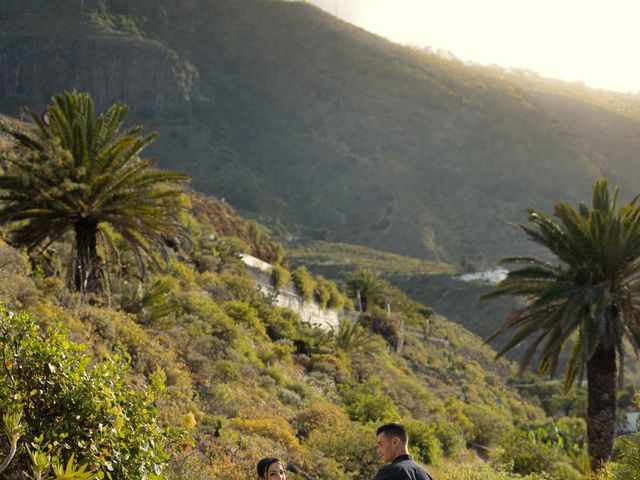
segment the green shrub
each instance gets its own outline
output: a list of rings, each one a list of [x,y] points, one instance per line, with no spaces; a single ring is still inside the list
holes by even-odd
[[[299,395],[303,399],[308,399],[312,394],[312,389],[306,384],[302,382],[291,382],[286,385],[288,389],[294,392]]]
[[[256,288],[253,280],[245,275],[240,275],[225,273],[220,276],[226,290],[232,295],[234,299],[245,301],[250,303],[262,301],[263,296]]]
[[[447,422],[439,421],[435,423],[435,433],[442,448],[444,456],[449,457],[455,456],[459,451],[465,447],[465,440],[461,429],[458,425]]]
[[[292,280],[297,291],[306,301],[310,301],[313,299],[315,284],[309,272],[305,266],[301,266],[292,272]]]
[[[410,438],[410,453],[419,461],[428,464],[437,463],[442,455],[442,451],[436,433],[435,428],[424,422],[417,420],[410,420],[405,422],[406,427]]]
[[[319,305],[322,309],[326,309],[331,298],[331,282],[320,276],[316,276],[315,279],[314,298]]]
[[[303,438],[308,437],[314,430],[343,430],[349,423],[348,417],[340,407],[331,403],[324,401],[319,401],[313,403],[296,415],[293,422],[296,427],[297,434]]]
[[[45,336],[38,325],[25,314],[15,314],[0,309],[0,344],[4,358],[1,366],[0,385],[0,412],[22,412],[23,435],[21,445],[37,445],[55,460],[65,461],[73,455],[78,463],[87,465],[91,471],[108,473],[115,479],[139,479],[151,474],[161,475],[167,464],[168,457],[164,449],[171,440],[178,437],[157,425],[154,396],[163,386],[157,381],[152,382],[151,388],[143,392],[132,390],[125,383],[126,368],[118,358],[101,362],[89,367],[90,358],[82,353],[83,347],[67,340],[59,328],[50,328]],[[27,449],[19,446],[17,454],[6,473],[28,470],[31,463]]]
[[[273,286],[276,291],[281,291],[290,279],[290,274],[288,270],[278,265],[273,265],[271,268],[271,281]]]
[[[244,435],[231,428],[223,428],[218,438],[214,437],[214,441],[207,439],[205,444],[207,448],[191,448],[184,451],[171,462],[172,478],[182,480],[198,480],[209,479],[240,480],[255,479],[249,474],[255,471],[255,466],[258,460],[263,457],[266,451],[281,458],[285,452],[284,448],[265,438],[251,435]]]
[[[257,332],[263,337],[267,336],[265,327],[261,321],[255,309],[246,303],[241,301],[232,301],[224,303],[223,307],[225,313],[238,324],[243,324],[248,327]]]
[[[320,354],[311,354],[309,367],[312,372],[321,372],[333,378],[333,380],[340,383],[348,381],[350,376],[349,361],[347,357],[342,355]]]
[[[216,300],[220,300],[227,299],[227,294],[224,282],[218,275],[208,271],[199,274],[196,280],[198,286],[204,290]]]
[[[262,414],[257,418],[236,418],[231,421],[231,425],[237,429],[245,433],[258,436],[263,436],[274,440],[289,449],[296,449],[299,445],[298,441],[295,436],[293,431],[286,420],[279,416],[273,414],[267,415]]]
[[[351,310],[353,309],[353,306],[348,298],[340,292],[337,286],[334,282],[328,282],[329,294],[330,294],[329,299],[327,304],[328,308],[336,310],[340,310],[344,308]]]
[[[297,393],[287,388],[282,389],[278,390],[278,397],[282,403],[299,408],[303,406],[304,402],[301,396]]]
[[[263,373],[274,380],[278,386],[283,386],[285,383],[285,377],[281,370],[277,368],[273,367],[270,367],[265,369]]]
[[[217,246],[217,253],[223,262],[233,262],[239,259],[242,254],[250,253],[252,248],[243,240],[237,237],[229,236],[221,240]]]
[[[374,333],[381,335],[395,350],[403,339],[403,327],[404,317],[395,314],[391,316],[385,312],[374,307],[370,307],[371,314],[365,316],[364,321]]]
[[[614,450],[615,461],[607,465],[597,476],[597,480],[640,480],[640,434],[635,434],[630,436],[617,438]]]
[[[554,479],[561,480],[584,480],[585,476],[584,474],[575,468],[572,464],[567,461],[559,461],[553,463],[549,468],[549,473]]]
[[[589,468],[584,461],[587,457],[586,448],[586,427],[583,419],[564,418],[557,421],[549,421],[538,427],[525,430],[515,430],[504,438],[502,452],[497,460],[504,465],[510,465],[514,473],[523,474],[549,472],[554,478],[565,479],[579,479],[583,473],[587,475]]]
[[[549,420],[543,427],[535,430],[536,437],[541,441],[550,442],[556,445],[563,451],[567,453],[578,454],[586,451],[587,433],[587,428],[586,421],[582,418],[564,417],[554,421]]]
[[[505,465],[511,466],[511,470],[515,473],[525,475],[533,473],[549,472],[552,465],[560,459],[558,451],[550,444],[537,441],[526,432],[517,430],[512,432],[505,437],[503,444],[503,450],[498,458],[498,462]]]
[[[214,374],[214,379],[217,381],[227,383],[239,381],[241,379],[242,375],[238,367],[234,362],[227,360],[217,360],[212,363],[212,371]]]
[[[467,405],[455,397],[449,397],[444,401],[444,406],[447,420],[445,424],[451,424],[455,429],[460,431],[463,435],[465,440],[471,439],[473,434],[474,425],[471,419],[466,415],[464,411]]]
[[[464,413],[471,421],[473,425],[468,440],[476,446],[485,447],[491,447],[500,443],[504,436],[514,429],[506,412],[497,409],[491,406],[479,404],[468,404],[463,407]]]
[[[266,329],[267,334],[272,341],[276,341],[286,339],[293,339],[296,335],[296,328],[300,323],[300,318],[296,313],[288,309],[274,308],[262,304],[256,306],[259,315]]]
[[[399,414],[396,407],[390,397],[387,396],[382,389],[382,381],[377,377],[372,377],[363,382],[352,386],[344,386],[341,388],[345,405],[348,413],[351,419],[362,422],[382,422],[398,420]]]
[[[291,363],[291,356],[295,351],[295,347],[290,339],[282,339],[268,344],[261,344],[262,350],[260,356],[261,360],[267,365],[274,363],[276,361],[283,361],[286,363]]]
[[[640,480],[640,432],[627,437],[621,437],[616,441],[614,451],[616,462],[612,462],[602,473],[602,476],[598,476],[598,480],[607,480],[611,479],[622,480]],[[640,407],[640,393],[636,392],[633,398],[633,403],[636,407]]]
[[[382,464],[376,452],[375,441],[375,427],[371,425],[350,424],[342,428],[318,429],[313,430],[305,444],[319,450],[328,457],[336,461],[343,468],[349,479],[364,479],[373,478]]]

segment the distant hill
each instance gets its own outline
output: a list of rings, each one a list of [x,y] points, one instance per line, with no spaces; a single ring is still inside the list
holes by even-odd
[[[279,231],[314,239],[354,243],[421,258],[457,262],[462,255],[489,263],[502,256],[531,248],[504,222],[523,219],[524,206],[532,204],[547,210],[555,201],[587,199],[592,182],[603,174],[621,185],[629,197],[638,190],[639,99],[546,80],[521,72],[471,66],[398,45],[343,22],[308,4],[270,0],[76,0],[3,0],[0,15],[0,109],[15,115],[24,104],[41,110],[52,93],[76,87],[90,92],[103,104],[119,99],[130,103],[137,117],[158,127],[162,135],[154,150],[161,165],[187,170],[195,176],[194,188],[223,197],[233,206]]]

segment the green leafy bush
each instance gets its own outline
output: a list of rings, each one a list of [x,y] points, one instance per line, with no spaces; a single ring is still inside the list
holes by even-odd
[[[548,421],[543,425],[525,430],[515,430],[506,436],[502,445],[502,450],[497,460],[504,465],[510,465],[513,473],[524,474],[548,472],[556,478],[567,479],[578,479],[588,472],[588,457],[586,451],[586,426],[583,419],[564,418],[557,421]]]
[[[629,437],[618,439],[615,446],[615,453],[616,461],[610,462],[596,477],[597,480],[640,480],[640,434],[636,434]]]
[[[358,479],[364,479],[373,478],[382,464],[376,453],[375,442],[375,427],[371,425],[352,424],[342,428],[338,426],[324,429],[320,428],[312,431],[306,443],[308,445],[312,445],[330,458],[334,459],[344,470],[347,475],[341,478]]]
[[[396,315],[389,315],[385,312],[374,307],[369,309],[374,313],[363,316],[364,322],[373,332],[382,336],[395,350],[403,339],[403,317]]]
[[[266,330],[257,313],[256,310],[246,303],[241,301],[233,301],[229,302],[226,302],[223,306],[225,313],[237,323],[239,324],[243,324],[248,327],[259,333],[261,336],[266,337]]]
[[[437,463],[442,455],[442,451],[434,427],[424,422],[417,420],[411,420],[404,422],[410,438],[410,453],[419,461],[428,464]]]
[[[315,283],[312,278],[309,272],[305,266],[301,266],[292,272],[292,280],[296,289],[301,296],[307,301],[311,301],[313,298],[315,287]]]
[[[258,304],[255,307],[266,329],[267,334],[272,341],[276,341],[284,339],[293,339],[296,335],[296,328],[300,323],[300,319],[298,315],[291,310],[280,308],[272,308],[263,304]]]
[[[336,353],[335,355],[329,354],[312,354],[310,358],[309,367],[312,372],[320,372],[329,376],[336,382],[340,383],[344,383],[348,381],[350,377],[349,360],[347,356]]]
[[[322,309],[326,309],[331,298],[331,288],[330,286],[331,282],[320,276],[316,276],[315,279],[314,298],[319,305]]]
[[[377,377],[373,377],[361,383],[351,386],[342,387],[343,397],[348,413],[352,420],[363,422],[381,422],[399,420],[399,415],[398,410],[390,397],[383,392],[381,380]]]
[[[278,390],[278,398],[283,404],[293,406],[298,408],[303,406],[304,402],[301,396],[296,392],[287,388],[283,388]]]
[[[278,265],[273,265],[271,268],[271,281],[273,286],[276,291],[281,291],[290,279],[290,274],[288,270]]]
[[[254,281],[250,278],[244,275],[225,273],[220,278],[223,283],[224,287],[231,296],[236,299],[252,303],[254,301],[258,302],[261,300],[262,296],[255,287]]]
[[[517,430],[512,432],[504,438],[504,449],[498,459],[499,463],[510,465],[513,472],[519,474],[529,474],[550,471],[552,465],[559,460],[559,454],[552,444],[537,441],[526,432]]]
[[[173,440],[178,438],[176,432],[161,428],[156,421],[155,396],[163,387],[159,381],[154,381],[148,389],[141,391],[131,390],[125,383],[126,367],[117,357],[89,366],[90,358],[82,353],[83,347],[67,340],[60,328],[51,328],[44,335],[37,324],[26,315],[0,310],[0,346],[3,358],[0,368],[0,412],[22,412],[23,437],[21,445],[36,445],[48,454],[52,463],[72,458],[95,472],[101,471],[113,479],[138,479],[156,475],[161,476],[167,464],[168,456],[164,449]],[[20,447],[9,467],[8,473],[29,469],[32,462],[26,449]]]
[[[476,446],[483,447],[491,447],[499,444],[504,436],[510,432],[513,428],[507,412],[498,409],[488,405],[474,404],[468,404],[463,407],[464,414],[470,419],[473,425],[468,440]]]
[[[231,424],[236,428],[242,432],[253,435],[262,436],[276,440],[283,445],[290,449],[295,449],[299,447],[298,441],[288,422],[280,416],[273,414],[266,417],[263,413],[255,416],[260,418],[237,418],[232,420]]]
[[[319,401],[311,404],[306,408],[297,414],[293,422],[296,427],[297,434],[303,438],[307,438],[314,430],[343,430],[349,423],[349,419],[342,409],[336,405],[325,401]]]
[[[242,254],[250,253],[251,249],[248,244],[238,237],[229,236],[221,240],[217,245],[216,252],[220,258],[223,264],[234,264],[239,260]]]
[[[461,429],[458,425],[448,422],[438,421],[435,425],[435,434],[441,446],[443,455],[447,457],[452,457],[465,447],[465,440]]]

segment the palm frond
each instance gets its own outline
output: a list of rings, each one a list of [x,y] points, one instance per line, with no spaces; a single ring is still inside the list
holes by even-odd
[[[617,187],[610,195],[607,180],[600,180],[593,185],[592,207],[581,204],[576,208],[565,202],[554,206],[554,218],[535,208],[527,208],[529,223],[518,226],[531,241],[543,247],[553,258],[553,263],[531,256],[505,257],[500,263],[516,266],[503,281],[480,298],[487,299],[505,296],[521,296],[527,304],[508,316],[503,325],[489,336],[487,342],[508,335],[507,339],[498,350],[498,357],[532,337],[532,342],[522,357],[522,363],[527,364],[539,353],[539,367],[542,372],[553,373],[558,366],[561,354],[571,341],[572,346],[566,373],[565,385],[569,387],[578,375],[582,376],[589,360],[600,346],[616,349],[618,357],[622,355],[625,338],[635,347],[640,349],[640,207],[636,206],[639,196],[628,204],[618,207],[620,191]]]
[[[16,224],[11,236],[15,243],[33,249],[63,235],[70,230],[88,232],[88,242],[94,244],[103,224],[108,224],[126,240],[143,270],[147,261],[158,263],[158,257],[165,256],[164,237],[183,235],[176,213],[185,207],[180,200],[183,183],[189,179],[188,175],[177,172],[167,172],[154,168],[152,160],[140,158],[141,152],[157,138],[156,132],[142,134],[142,127],[137,126],[121,131],[129,107],[115,103],[103,114],[96,117],[93,101],[89,95],[73,91],[54,96],[48,109],[49,125],[45,125],[36,113],[30,112],[37,128],[36,133],[25,134],[17,132],[11,133],[25,150],[25,154],[10,165],[8,171],[0,177],[0,223]],[[78,264],[87,260],[75,259],[80,271],[89,272],[99,263],[91,259],[89,267]]]

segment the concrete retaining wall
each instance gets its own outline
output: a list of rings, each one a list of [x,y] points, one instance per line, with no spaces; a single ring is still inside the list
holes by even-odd
[[[323,309],[315,302],[307,302],[298,294],[293,283],[289,282],[279,291],[274,290],[271,280],[271,265],[257,258],[246,254],[242,256],[242,260],[247,267],[249,273],[262,293],[274,299],[274,304],[278,306],[290,309],[298,313],[303,321],[326,331],[337,329],[341,318],[348,317],[353,319],[357,318],[357,314],[353,312],[327,309]]]

